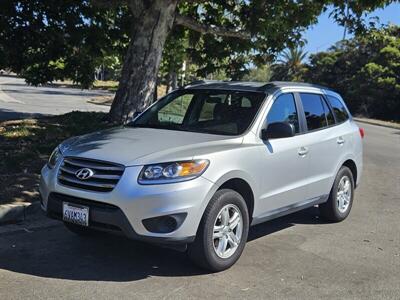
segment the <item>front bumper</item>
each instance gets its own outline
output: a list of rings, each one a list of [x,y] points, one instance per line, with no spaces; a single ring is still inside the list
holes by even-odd
[[[42,197],[41,207],[51,218],[62,219],[62,202],[66,202],[89,206],[89,226],[94,229],[120,234],[132,239],[164,244],[177,243],[189,243],[193,241],[203,213],[210,199],[217,189],[217,186],[205,178],[201,177],[185,182],[157,185],[138,185],[137,180],[141,167],[127,167],[115,188],[110,192],[93,192],[64,186],[57,181],[58,166],[51,170],[46,165],[42,170],[39,190]],[[171,215],[186,215],[183,221],[173,232],[163,233],[149,232],[144,225],[143,220],[161,216],[168,216]]]

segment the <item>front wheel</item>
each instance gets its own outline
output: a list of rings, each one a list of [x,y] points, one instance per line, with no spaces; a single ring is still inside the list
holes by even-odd
[[[346,166],[342,166],[338,172],[327,202],[319,205],[319,209],[322,216],[327,220],[335,222],[339,222],[345,219],[349,214],[352,207],[354,195],[354,182],[353,175],[350,169]]]
[[[249,227],[249,217],[246,202],[240,194],[230,189],[223,189],[216,192],[206,209],[201,221],[195,241],[189,246],[188,251],[189,256],[195,264],[203,268],[213,271],[221,271],[229,268],[238,260],[242,253],[247,239]]]

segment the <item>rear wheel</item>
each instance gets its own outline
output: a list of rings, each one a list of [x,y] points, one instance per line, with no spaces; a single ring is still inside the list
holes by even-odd
[[[350,169],[346,166],[342,166],[339,171],[336,177],[331,191],[327,202],[323,204],[319,205],[320,212],[323,217],[328,220],[335,222],[339,222],[345,219],[349,214],[353,203],[354,193],[354,182],[353,175]]]
[[[223,189],[216,192],[206,209],[199,227],[195,242],[189,245],[188,252],[189,256],[195,264],[203,268],[213,271],[222,271],[232,266],[239,258],[244,248],[247,239],[249,226],[249,217],[246,203],[240,194],[230,189]]]

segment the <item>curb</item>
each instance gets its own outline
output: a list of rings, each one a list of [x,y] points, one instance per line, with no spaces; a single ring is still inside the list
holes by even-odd
[[[39,201],[34,203],[9,204],[0,205],[0,226],[4,224],[11,223],[21,222],[26,220],[33,215],[34,215],[40,211],[40,205]]]
[[[371,120],[362,119],[354,117],[352,118],[357,122],[363,123],[371,125],[379,126],[388,128],[400,130],[400,125],[387,123],[381,124],[383,123],[373,121]]]

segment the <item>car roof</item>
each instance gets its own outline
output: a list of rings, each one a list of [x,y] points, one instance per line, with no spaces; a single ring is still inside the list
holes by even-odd
[[[276,90],[287,87],[309,87],[327,90],[331,90],[330,89],[319,85],[307,83],[297,82],[276,81],[266,82],[235,81],[228,81],[206,80],[200,80],[191,83],[183,87],[185,89],[206,89],[223,90],[246,91],[272,93]]]

